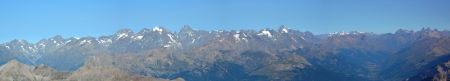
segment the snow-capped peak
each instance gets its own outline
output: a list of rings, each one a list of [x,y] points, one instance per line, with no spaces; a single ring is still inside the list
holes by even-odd
[[[128,37],[128,34],[126,33],[121,33],[116,35],[119,37],[116,39],[120,39],[123,38]]]
[[[269,31],[265,29],[261,31],[262,32],[256,35],[265,35],[269,37],[272,37],[272,34],[269,32],[271,31]]]
[[[279,27],[278,32],[283,33],[288,33],[289,29],[287,26],[283,25]]]
[[[115,35],[116,35],[117,38],[115,38],[116,40],[129,37],[130,36],[134,34],[132,30],[130,29],[122,29],[118,31],[117,31]]]
[[[155,32],[160,32],[158,33],[162,34],[163,30],[162,28],[158,27],[154,27],[153,30]]]
[[[328,36],[334,36],[339,35],[337,36],[348,35],[354,35],[363,34],[366,32],[360,32],[356,31],[348,32],[340,31],[342,32],[337,32],[329,33]]]
[[[348,35],[349,33],[343,31],[341,32],[337,32],[329,33],[328,36],[342,35]]]

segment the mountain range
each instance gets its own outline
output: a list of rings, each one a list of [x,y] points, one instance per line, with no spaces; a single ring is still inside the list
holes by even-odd
[[[96,37],[75,37],[65,38],[57,36],[41,40],[36,43],[30,43],[25,40],[13,40],[0,45],[0,80],[39,81],[47,81],[51,80],[60,81],[115,81],[127,81],[171,80],[204,81],[267,81],[271,80],[280,81],[428,81],[433,80],[444,81],[448,80],[450,64],[450,31],[426,28],[416,31],[400,29],[393,33],[385,33],[381,34],[352,31],[353,32],[338,32],[316,35],[307,31],[301,31],[282,26],[277,29],[245,30],[217,30],[211,31],[197,30],[184,25],[179,32],[171,32],[163,27],[145,28],[137,32],[127,29],[121,29],[112,35]]]

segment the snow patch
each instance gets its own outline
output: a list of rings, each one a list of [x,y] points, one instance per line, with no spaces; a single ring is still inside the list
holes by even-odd
[[[142,36],[138,36],[134,37],[134,40],[140,40],[144,37]]]
[[[126,33],[121,33],[117,35],[119,37],[116,39],[122,39],[120,38],[128,37],[128,34]]]
[[[73,40],[69,40],[64,43],[68,43],[72,41]]]
[[[352,32],[352,34],[364,34],[366,32]]]
[[[158,32],[160,33],[158,34],[162,34],[163,30],[163,29],[159,27],[155,27],[154,26],[153,31]]]
[[[343,31],[341,32],[337,32],[329,33],[328,36],[342,35],[348,35],[349,33]]]
[[[60,46],[61,44],[57,42],[57,41],[52,39],[54,44],[56,44],[56,46]]]
[[[341,35],[345,35],[350,34],[346,32],[342,32],[338,34]]]
[[[45,44],[41,43],[40,42],[39,46],[43,47],[47,46]]]
[[[264,31],[260,31],[262,32],[256,35],[265,35],[269,37],[272,37],[271,33],[269,32],[271,31],[263,30]]]
[[[170,45],[165,45],[162,47],[167,47],[165,48],[172,46]]]
[[[188,35],[192,37],[193,36],[193,32],[187,32]]]
[[[24,46],[20,46],[22,50],[24,50]]]
[[[236,39],[235,40],[239,41],[240,39],[240,34],[235,34],[232,36]]]
[[[170,41],[169,43],[174,43],[177,42],[173,39],[173,35],[169,34],[166,35],[169,37]]]
[[[104,44],[108,44],[112,43],[112,40],[110,39],[103,39],[98,41],[100,42],[98,43]]]
[[[82,40],[80,43],[80,45],[87,44],[91,44],[91,40]]]
[[[36,48],[35,50],[33,47],[29,47],[27,48],[33,52],[36,52]]]
[[[288,33],[288,29],[284,28],[282,29],[282,33]]]

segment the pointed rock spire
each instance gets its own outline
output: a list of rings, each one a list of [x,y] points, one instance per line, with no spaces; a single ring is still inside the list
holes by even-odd
[[[188,25],[184,25],[180,31],[181,32],[190,32],[195,31]]]
[[[196,31],[193,29],[188,25],[185,25],[185,27],[184,25],[180,31],[180,34],[185,34],[186,35],[193,36],[193,33]]]

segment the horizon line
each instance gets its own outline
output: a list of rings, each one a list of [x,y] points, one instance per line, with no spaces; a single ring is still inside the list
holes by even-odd
[[[60,36],[64,39],[73,38],[83,38],[87,37],[100,38],[98,37],[113,35],[118,32],[122,30],[130,30],[135,34],[143,30],[148,29],[152,30],[153,29],[149,27],[144,27],[140,29],[136,30],[134,30],[130,27],[124,27],[115,31],[110,34],[95,36],[90,35],[84,36],[65,36],[57,34],[49,37],[44,37],[38,40],[32,40],[24,39],[14,38],[10,40],[4,40],[0,42],[0,44],[3,44],[16,40],[26,41],[27,43],[31,43],[33,44],[38,42],[42,40],[48,39],[53,37]],[[235,31],[239,31],[244,30],[249,31],[253,31],[272,30],[276,30],[278,29],[273,27],[266,27],[258,29],[214,29],[210,30],[206,29],[200,29],[192,27],[188,25],[184,25],[180,27],[178,27],[178,31],[175,31],[168,29],[164,26],[155,26],[152,28],[157,28],[158,27],[163,29],[167,31],[168,32],[175,34],[179,33],[182,29],[184,27],[188,27],[192,29],[192,30],[201,31],[206,31],[210,33],[216,31],[224,31],[228,32]],[[446,31],[450,31],[450,30],[446,29],[439,28],[423,27],[422,28],[416,29],[397,28],[394,32],[376,32],[378,33],[372,32],[368,32],[364,31],[364,33],[368,33],[380,35],[383,34],[393,34],[398,31],[401,30],[403,30],[415,32],[426,30]],[[317,35],[325,35],[333,33],[339,33],[344,32],[342,33],[356,32],[360,32],[362,31],[354,30],[346,31],[344,30],[332,32],[324,33],[315,33],[308,30],[302,31],[296,28],[291,28],[284,25],[277,27],[280,28],[284,27],[290,30],[292,30],[302,32],[309,32],[316,36]]]

